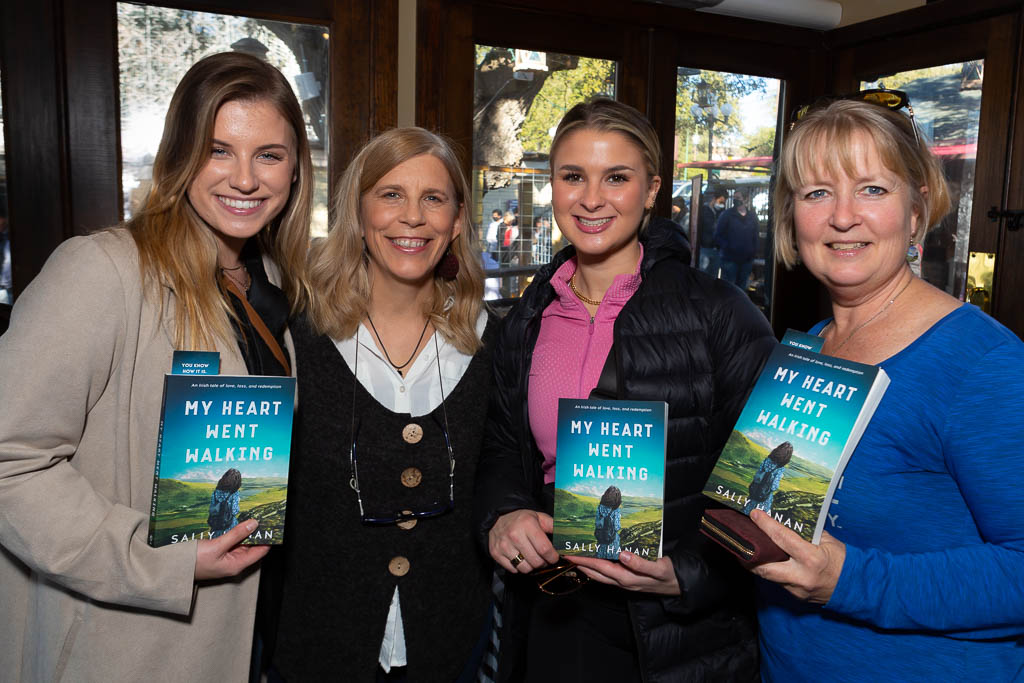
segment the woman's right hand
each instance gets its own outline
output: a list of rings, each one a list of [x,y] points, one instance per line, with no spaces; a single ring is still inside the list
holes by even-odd
[[[260,546],[255,545],[245,546],[239,545],[258,527],[258,521],[253,518],[237,525],[217,538],[198,541],[194,579],[198,581],[224,578],[236,576],[248,567],[263,558],[269,551],[269,546],[264,545]]]
[[[528,573],[533,570],[557,562],[559,557],[548,536],[553,530],[553,522],[552,517],[544,513],[526,509],[520,509],[500,516],[489,532],[489,552],[495,561],[509,572],[520,573]],[[520,555],[524,558],[515,565],[510,561]]]

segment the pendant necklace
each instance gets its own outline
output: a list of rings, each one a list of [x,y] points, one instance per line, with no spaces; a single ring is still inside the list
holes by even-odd
[[[369,313],[367,311],[366,315],[367,319],[385,357],[395,370],[401,375],[403,369],[411,363],[424,337],[425,333],[431,319],[428,317],[424,325],[418,340],[411,355],[408,360],[401,364],[396,364],[391,358],[375,326]]]
[[[839,345],[832,349],[830,355],[834,355],[858,332],[867,325],[884,313],[907,288],[913,280],[912,276],[905,285],[877,312],[854,328]],[[834,328],[836,327],[834,318],[829,324]]]

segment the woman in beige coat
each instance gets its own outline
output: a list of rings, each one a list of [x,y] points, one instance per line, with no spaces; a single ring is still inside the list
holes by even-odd
[[[4,617],[0,633],[0,678],[6,681],[243,681],[248,675],[258,576],[254,566],[267,547],[239,546],[256,522],[243,523],[217,539],[150,548],[147,535],[163,380],[175,349],[219,350],[222,374],[288,374],[284,323],[290,310],[305,296],[304,264],[312,189],[311,167],[301,111],[285,78],[260,59],[233,53],[210,56],[194,65],[175,90],[153,171],[153,187],[141,212],[121,228],[69,240],[59,247],[15,305],[9,331],[0,340],[0,612]],[[275,342],[267,342],[252,332],[251,318],[263,318]]]

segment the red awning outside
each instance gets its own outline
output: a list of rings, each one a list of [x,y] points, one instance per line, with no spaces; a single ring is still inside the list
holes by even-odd
[[[696,161],[676,164],[680,168],[712,168],[735,167],[755,169],[770,169],[772,160],[771,156],[758,156],[754,157],[705,161]],[[935,155],[946,158],[959,158],[972,159],[976,158],[977,146],[976,142],[969,143],[938,145],[931,148]]]

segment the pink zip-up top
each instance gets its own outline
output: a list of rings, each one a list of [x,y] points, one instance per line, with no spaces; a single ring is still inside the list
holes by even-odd
[[[593,319],[582,302],[572,293],[568,283],[577,266],[575,257],[565,262],[550,279],[557,297],[543,311],[539,333],[534,349],[528,381],[528,404],[530,428],[544,459],[543,468],[545,484],[555,481],[555,466],[558,398],[586,398],[596,385],[613,342],[613,326],[619,312],[641,284],[640,267],[643,257],[643,245],[634,273],[617,275],[606,292]]]

